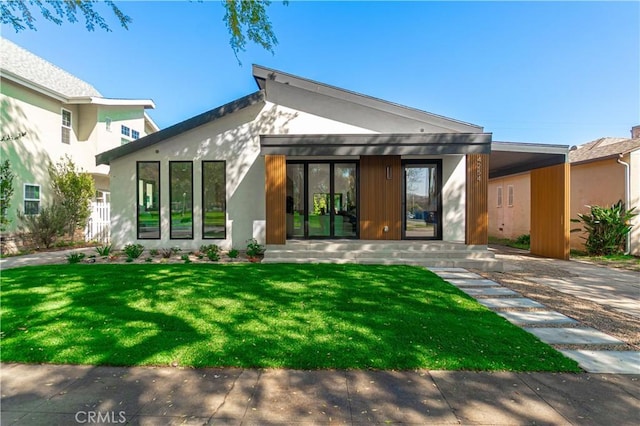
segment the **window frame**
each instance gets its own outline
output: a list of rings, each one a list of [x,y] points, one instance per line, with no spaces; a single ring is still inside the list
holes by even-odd
[[[170,240],[194,240],[194,168],[193,161],[181,160],[177,160],[175,161],[169,161],[169,215],[170,221],[169,234]],[[173,234],[174,229],[173,226],[172,214],[173,198],[172,194],[173,174],[173,170],[172,165],[176,165],[181,164],[187,164],[191,166],[191,209],[190,207],[191,215],[191,232],[190,237],[175,237]]]
[[[42,196],[41,195],[41,185],[37,184],[29,183],[23,183],[23,210],[25,215],[37,215],[40,213]],[[32,187],[38,187],[38,198],[31,198],[27,197],[27,186]],[[37,202],[37,213],[27,213],[26,204],[28,202]]]
[[[217,240],[215,239],[223,240],[227,238],[227,224],[226,217],[228,205],[227,198],[227,187],[226,160],[203,160],[201,163],[201,210],[202,214],[201,217],[202,239],[205,240]],[[224,203],[223,214],[224,218],[223,235],[222,237],[207,237],[205,231],[207,208],[206,210],[205,187],[205,163],[222,163],[223,167],[223,177],[224,199]]]
[[[162,227],[161,200],[162,196],[161,185],[161,161],[136,161],[136,227],[136,238],[139,240],[160,240],[162,236]],[[139,222],[140,216],[140,187],[139,183],[140,167],[143,164],[153,164],[157,165],[158,175],[157,188],[158,186],[158,237],[140,237],[140,226]]]
[[[131,129],[131,138],[134,140],[136,140],[140,138],[140,132],[132,128]]]
[[[121,125],[121,135],[126,136],[130,138],[131,132],[131,128],[127,126],[123,125]]]
[[[503,188],[500,184],[500,186],[497,186],[496,201],[497,208],[502,208],[503,206]]]
[[[72,111],[65,108],[61,108],[61,143],[69,145],[71,144],[71,137],[73,121],[72,115]],[[65,113],[68,113],[69,117],[68,124],[65,123]],[[68,141],[65,142],[65,132],[67,132]]]
[[[514,186],[512,185],[508,185],[507,188],[507,207],[513,207],[514,205]]]

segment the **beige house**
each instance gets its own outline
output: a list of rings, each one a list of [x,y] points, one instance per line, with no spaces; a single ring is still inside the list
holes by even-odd
[[[16,230],[16,215],[18,211],[35,214],[51,198],[47,165],[58,161],[65,156],[70,156],[77,166],[93,176],[97,190],[96,200],[109,203],[109,167],[105,165],[95,166],[95,154],[133,141],[159,130],[145,110],[156,107],[150,99],[117,99],[104,97],[91,85],[4,38],[0,38],[0,98],[2,142],[0,146],[0,160],[9,160],[14,174],[14,193],[8,215],[11,223],[7,230],[9,234]]]
[[[640,208],[640,125],[632,129],[632,138],[603,138],[572,148],[569,153],[570,171],[570,218],[577,218],[579,213],[588,213],[590,205],[609,206],[621,200],[631,207]],[[530,174],[526,172],[489,179],[489,237],[514,239],[521,235],[530,233],[531,210],[530,203]],[[637,216],[633,221],[634,227],[630,233],[629,249],[632,254],[640,255],[640,221]],[[571,249],[584,250],[584,234],[580,232],[571,233]],[[579,228],[580,224],[572,223],[571,228]]]

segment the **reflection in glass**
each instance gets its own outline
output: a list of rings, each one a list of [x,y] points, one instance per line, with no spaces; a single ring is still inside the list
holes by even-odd
[[[203,238],[208,239],[224,239],[226,236],[226,188],[225,165],[225,161],[203,161],[202,166],[202,174],[203,196],[202,208],[203,216]]]
[[[193,239],[193,166],[192,162],[182,161],[171,161],[169,164],[170,188],[170,213],[171,217],[170,226],[170,239]]]
[[[159,208],[160,204],[160,162],[137,162],[137,180],[138,184],[137,191],[137,239],[160,239],[160,212]]]
[[[304,174],[304,164],[287,164],[287,187],[286,210],[286,234],[287,238],[304,238],[304,222],[305,218],[304,201],[305,197]]]
[[[357,233],[357,209],[356,186],[356,167],[355,163],[335,163],[334,168],[334,211],[335,215],[334,220],[334,237],[356,237]]]
[[[326,236],[330,236],[330,210],[331,206],[330,189],[330,165],[325,163],[320,164],[308,164],[308,197],[309,213],[308,217],[309,237]]]
[[[405,235],[409,238],[433,238],[437,236],[438,218],[438,202],[436,170],[436,165],[430,165],[421,166],[406,165],[405,170]]]

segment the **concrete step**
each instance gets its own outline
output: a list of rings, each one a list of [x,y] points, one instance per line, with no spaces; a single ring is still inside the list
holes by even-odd
[[[330,258],[353,259],[374,259],[397,258],[406,258],[410,256],[417,259],[426,258],[465,259],[494,259],[494,254],[488,251],[471,251],[453,250],[431,251],[393,251],[381,250],[377,251],[371,250],[358,250],[332,251],[315,250],[277,249],[268,249],[265,253],[265,258],[296,258],[302,255],[311,258]]]
[[[289,241],[284,245],[267,245],[265,250],[306,250],[334,252],[364,250],[367,251],[375,251],[392,252],[396,251],[417,252],[461,251],[477,251],[482,252],[487,251],[487,246],[483,245],[465,245],[461,243],[441,242],[436,241],[432,242],[395,241],[387,242],[360,240],[349,241],[321,240],[313,241]]]
[[[407,265],[420,266],[428,268],[456,268],[475,269],[485,271],[503,271],[503,265],[501,261],[493,259],[472,260],[466,259],[418,259],[412,258],[380,259],[352,259],[321,257],[322,258],[285,258],[265,257],[261,263],[327,263],[344,264],[348,263],[361,264],[384,265]]]

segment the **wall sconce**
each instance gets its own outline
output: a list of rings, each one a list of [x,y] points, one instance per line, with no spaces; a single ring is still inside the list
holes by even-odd
[[[387,165],[386,168],[386,178],[387,180],[391,180],[392,178],[392,170],[391,166]]]

